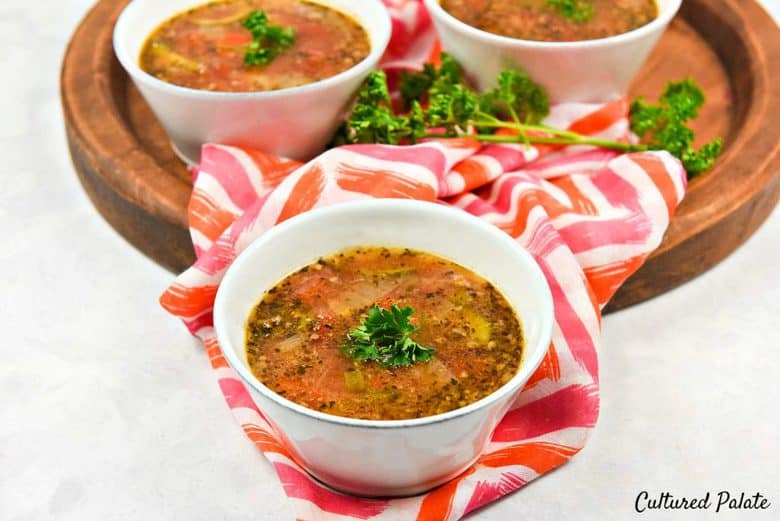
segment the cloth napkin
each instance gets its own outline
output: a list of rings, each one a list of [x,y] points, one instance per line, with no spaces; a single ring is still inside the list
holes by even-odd
[[[623,283],[660,243],[672,215],[685,194],[686,174],[678,161],[666,152],[621,153],[584,147],[559,148],[505,144],[484,146],[471,139],[431,141],[412,146],[355,145],[335,148],[304,164],[259,151],[213,144],[203,147],[201,163],[194,173],[194,187],[188,210],[191,235],[198,261],[173,282],[160,299],[164,308],[181,319],[204,346],[225,399],[246,434],[273,465],[286,494],[294,504],[298,519],[309,521],[344,520],[454,520],[521,487],[570,459],[583,447],[598,418],[599,398],[597,345],[600,339],[600,310]],[[243,384],[224,359],[212,328],[212,305],[222,276],[233,260],[252,241],[274,225],[310,209],[366,198],[410,198],[452,205],[488,221],[512,236],[535,256],[551,287],[555,308],[555,323],[549,352],[497,428],[481,458],[459,477],[422,496],[398,499],[366,499],[340,494],[318,483],[293,461],[280,435],[253,402]],[[385,0],[393,19],[393,37],[382,66],[391,74],[399,69],[416,68],[439,53],[428,14],[419,0]],[[625,99],[602,105],[572,104],[553,106],[547,124],[609,139],[630,139]]]

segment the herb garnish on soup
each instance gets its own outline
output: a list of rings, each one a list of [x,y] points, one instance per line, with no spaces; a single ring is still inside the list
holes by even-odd
[[[282,52],[292,46],[295,40],[295,30],[291,27],[284,28],[280,26],[270,24],[265,11],[253,11],[242,23],[243,27],[251,32],[253,39],[246,47],[244,58],[244,63],[248,65],[266,65]]]
[[[345,352],[355,360],[374,361],[390,368],[413,365],[415,363],[430,361],[434,354],[434,349],[425,347],[414,341],[410,335],[418,329],[408,321],[414,311],[412,307],[408,306],[402,309],[393,304],[389,310],[375,305],[370,309],[360,325],[347,333],[347,340],[344,346]]]
[[[320,260],[293,273],[267,292],[252,312],[247,324],[246,346],[249,365],[260,381],[282,396],[305,407],[340,416],[376,420],[420,418],[450,411],[482,399],[509,381],[519,370],[523,348],[523,335],[518,316],[503,296],[492,284],[466,268],[431,254],[407,249],[364,247],[344,251]]]

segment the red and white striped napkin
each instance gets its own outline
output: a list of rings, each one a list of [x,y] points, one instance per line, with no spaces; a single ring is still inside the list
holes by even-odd
[[[244,431],[271,462],[300,519],[307,521],[334,520],[453,520],[520,487],[567,461],[583,447],[598,417],[599,399],[597,346],[600,338],[600,309],[660,243],[670,219],[685,193],[686,175],[680,163],[665,151],[624,154],[591,148],[508,145],[483,145],[470,139],[430,141],[413,146],[354,145],[332,149],[304,164],[257,151],[215,144],[204,146],[189,207],[189,223],[198,261],[176,279],[161,297],[161,304],[203,342],[222,393]],[[334,492],[310,477],[292,460],[280,437],[251,399],[245,387],[223,358],[212,328],[212,306],[221,278],[232,261],[249,243],[275,224],[308,210],[346,201],[369,198],[410,198],[447,203],[489,221],[515,238],[535,256],[549,281],[555,304],[555,323],[550,351],[501,423],[477,464],[450,482],[422,496],[391,500],[358,498]],[[393,18],[393,37],[383,65],[390,71],[417,66],[439,54],[429,17],[419,0],[385,0]],[[604,105],[568,104],[553,107],[546,124],[612,139],[628,138],[627,105],[624,99]]]

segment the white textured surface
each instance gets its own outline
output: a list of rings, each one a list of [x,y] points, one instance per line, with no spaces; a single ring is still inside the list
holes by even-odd
[[[59,60],[71,32],[91,3],[87,0],[0,1],[0,175],[0,236],[4,238],[0,254],[0,325],[4,334],[0,346],[0,520],[277,520],[292,519],[292,511],[271,469],[233,421],[197,343],[156,305],[156,299],[172,276],[134,250],[100,219],[77,183],[67,152],[58,96]],[[600,357],[602,409],[598,427],[583,452],[561,469],[471,517],[476,520],[715,519],[715,513],[650,512],[639,516],[632,511],[638,491],[696,494],[724,489],[767,494],[774,505],[770,511],[717,514],[717,519],[780,519],[780,422],[776,417],[780,398],[780,246],[780,212],[776,212],[746,245],[710,272],[665,296],[606,318]],[[780,1],[764,0],[778,15]]]

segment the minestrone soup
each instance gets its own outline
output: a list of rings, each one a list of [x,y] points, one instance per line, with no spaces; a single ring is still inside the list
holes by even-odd
[[[140,57],[141,68],[162,81],[199,90],[238,92],[278,90],[307,84],[331,77],[349,69],[367,57],[370,52],[369,38],[362,26],[345,14],[317,3],[300,0],[230,0],[209,3],[175,16],[156,29],[145,44]],[[254,35],[244,24],[247,19],[259,10],[266,14],[267,23],[294,34],[291,45],[285,47],[266,64],[248,64],[245,58]]]
[[[311,264],[290,275],[266,293],[252,312],[246,327],[246,349],[249,365],[258,379],[275,392],[305,407],[334,415],[375,420],[392,420],[426,417],[462,407],[487,396],[509,381],[519,371],[524,343],[520,321],[509,303],[491,283],[471,271],[448,260],[420,251],[378,247],[362,247],[344,251]],[[411,340],[434,351],[431,358],[405,366],[392,367],[375,361],[355,359],[348,349],[351,332],[375,305],[385,309],[410,307],[414,312],[409,319],[414,328]]]
[[[647,24],[658,17],[658,10],[655,0],[580,0],[588,9],[589,16],[584,19],[564,15],[560,9],[560,4],[546,0],[441,0],[442,7],[456,18],[476,28],[496,34],[520,39],[542,41],[573,41],[597,39],[622,34]]]

